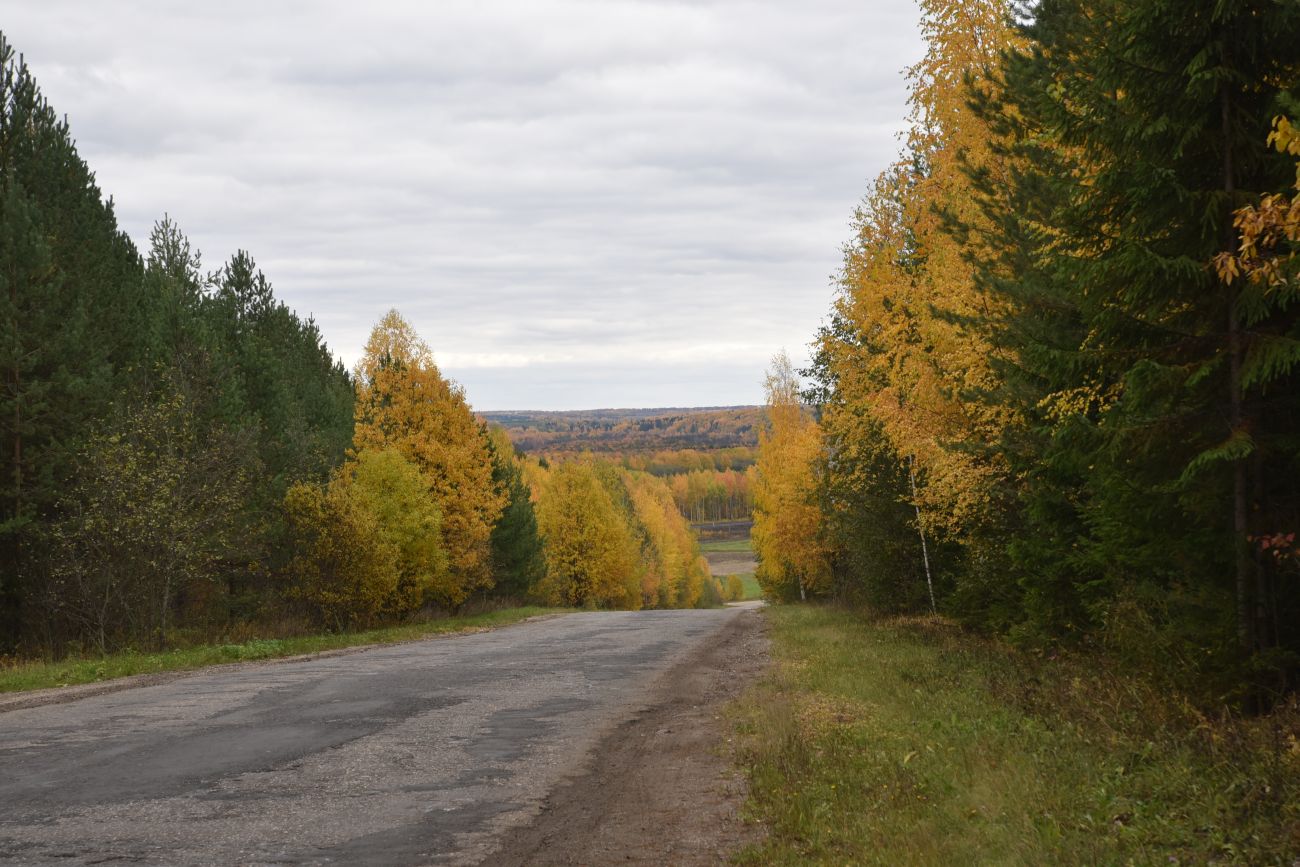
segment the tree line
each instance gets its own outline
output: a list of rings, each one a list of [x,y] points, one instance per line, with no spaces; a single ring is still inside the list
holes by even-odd
[[[744,471],[755,463],[757,438],[755,434],[754,445],[714,448],[706,450],[694,449],[662,449],[650,451],[631,451],[622,453],[622,463],[630,469],[641,470],[660,476],[668,476],[700,471]]]
[[[768,380],[770,426],[761,443],[755,490],[759,578],[774,597],[837,596],[891,611],[937,610],[1033,645],[1095,645],[1135,665],[1149,665],[1211,701],[1252,701],[1290,689],[1300,668],[1300,565],[1294,540],[1300,519],[1300,286],[1295,255],[1300,233],[1296,135],[1287,118],[1300,116],[1300,5],[1262,0],[1180,4],[1166,0],[1050,0],[1013,6],[997,0],[922,0],[926,56],[909,71],[911,114],[904,153],[875,180],[857,211],[828,321],[817,336],[806,390],[786,360],[778,359]]]
[[[122,229],[62,120],[41,94],[32,73],[0,33],[0,521],[0,653],[53,653],[158,646],[218,636],[239,624],[347,628],[432,611],[452,611],[477,598],[532,598],[569,606],[709,605],[721,596],[665,483],[648,475],[588,460],[545,467],[516,453],[507,437],[474,417],[462,390],[439,372],[428,348],[395,310],[380,320],[353,372],[334,358],[315,323],[284,306],[250,254],[241,250],[213,271],[167,216],[155,225],[143,255]],[[590,563],[610,565],[595,578]]]
[[[665,480],[669,486],[678,509],[691,522],[698,523],[747,520],[751,518],[753,502],[751,489],[753,469],[747,471],[731,470],[698,470],[666,476]]]
[[[706,454],[714,451],[753,449],[762,415],[755,406],[707,409],[626,409],[534,412],[487,412],[483,417],[506,428],[517,447],[528,452],[556,457],[591,452],[631,455],[676,450],[684,455],[689,453]]]
[[[571,451],[568,443],[561,443],[562,448],[530,452],[557,461],[599,455],[616,461],[626,469],[662,477],[672,490],[674,500],[683,516],[693,523],[748,520],[752,513],[751,469],[756,459],[756,446],[737,446],[704,450],[691,448],[645,450],[639,449],[617,450],[612,441],[606,443],[607,449]],[[531,419],[534,414],[493,412],[482,415],[490,421],[503,423],[502,427],[516,447],[532,441],[528,428],[518,427],[522,420]],[[563,419],[572,415],[582,420],[588,413],[557,413],[535,414]],[[697,413],[713,421],[714,411]],[[672,430],[672,426],[661,426],[663,430]],[[662,420],[658,415],[651,418],[657,422]],[[553,419],[552,424],[564,423]],[[745,410],[751,417],[754,411]],[[675,422],[680,417],[670,416]]]

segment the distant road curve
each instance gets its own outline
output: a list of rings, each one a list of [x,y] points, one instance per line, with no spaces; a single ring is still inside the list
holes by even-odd
[[[473,864],[490,852],[506,831],[530,820],[557,784],[576,773],[604,734],[643,709],[652,681],[747,613],[740,607],[713,610],[583,613],[540,619],[484,633],[439,638],[321,658],[207,670],[164,683],[96,695],[65,703],[0,711],[0,862],[18,864]]]

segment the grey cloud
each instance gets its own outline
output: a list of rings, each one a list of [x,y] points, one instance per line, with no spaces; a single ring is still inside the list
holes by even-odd
[[[489,408],[755,402],[766,360],[783,346],[798,357],[824,315],[852,210],[871,178],[894,158],[906,107],[901,69],[921,56],[913,3],[864,4],[855,0],[718,0],[714,2],[590,0],[174,4],[166,2],[56,0],[6,12],[5,32],[30,61],[49,99],[68,116],[81,148],[129,232],[141,243],[163,212],[173,215],[214,268],[237,248],[250,249],[289,305],[315,315],[332,347],[351,363],[374,320],[393,305],[410,317],[478,407]]]

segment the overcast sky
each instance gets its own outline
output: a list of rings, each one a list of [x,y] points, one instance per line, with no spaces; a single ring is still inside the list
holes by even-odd
[[[153,221],[170,212],[213,269],[239,247],[250,250],[284,301],[318,321],[332,350],[351,365],[374,322],[391,306],[403,312],[432,346],[445,373],[462,383],[478,410],[723,405],[760,402],[760,378],[770,356],[783,347],[798,361],[826,312],[852,209],[874,176],[898,153],[906,93],[901,70],[922,54],[913,0],[756,0],[749,2],[514,0],[336,3],[46,0],[7,4],[0,25],[28,60],[45,94],[62,113],[126,230],[144,247]]]

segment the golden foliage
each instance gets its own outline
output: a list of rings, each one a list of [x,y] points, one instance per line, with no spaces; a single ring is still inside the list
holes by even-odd
[[[392,546],[396,557],[397,581],[386,605],[394,612],[414,611],[427,600],[450,607],[462,601],[460,591],[448,569],[448,559],[442,543],[441,511],[431,496],[418,469],[397,450],[364,450],[340,467],[330,484],[330,495],[341,500],[348,500],[375,517],[380,543]]]
[[[285,571],[289,581],[288,595],[309,604],[321,620],[337,628],[374,621],[378,616],[411,613],[429,600],[451,605],[461,601],[456,584],[448,576],[446,552],[442,549],[439,512],[418,469],[394,449],[363,451],[337,469],[327,486],[298,482],[286,492],[284,507],[296,554]]]
[[[711,580],[707,562],[701,555],[697,539],[675,504],[673,495],[664,481],[644,473],[624,473],[624,481],[629,493],[635,517],[646,538],[643,550],[642,600],[646,607],[698,607],[703,597],[705,582]]]
[[[550,604],[598,608],[640,608],[641,589],[637,573],[637,549],[632,535],[592,464],[587,462],[572,461],[563,463],[550,470],[544,492],[537,507],[537,518],[545,549],[547,573],[537,590]]]
[[[734,469],[720,470],[702,469],[670,475],[666,481],[671,488],[672,496],[680,512],[695,522],[743,520],[749,517],[752,511],[752,493],[750,489],[750,475],[745,471]]]
[[[295,554],[284,571],[287,580],[286,597],[306,604],[320,620],[338,630],[355,623],[368,623],[382,612],[385,601],[397,586],[392,550],[376,544],[378,528],[375,516],[349,502],[329,498],[327,487],[297,482],[286,491],[283,507]]]
[[[442,534],[456,588],[447,595],[452,605],[460,602],[474,589],[491,584],[489,541],[492,527],[501,513],[506,498],[492,481],[491,457],[483,430],[472,414],[461,389],[442,376],[429,348],[396,310],[388,312],[375,327],[355,370],[357,392],[354,441],[355,450],[396,448],[420,470],[442,513]]]
[[[990,316],[989,298],[977,291],[967,249],[942,228],[945,217],[978,227],[986,222],[977,209],[967,169],[1004,171],[991,152],[992,133],[968,106],[967,82],[984,91],[997,85],[985,71],[1013,40],[1002,3],[985,0],[924,0],[922,27],[930,50],[910,71],[912,125],[908,143],[912,156],[883,173],[855,215],[856,240],[847,248],[836,310],[858,339],[843,342],[828,334],[822,346],[845,402],[869,409],[897,454],[914,456],[924,486],[918,498],[934,522],[951,527],[967,526],[985,512],[988,488],[1002,470],[967,452],[944,448],[947,442],[990,440],[1014,421],[1004,413],[960,398],[966,392],[993,387],[995,347],[981,334],[960,323]],[[853,415],[829,409],[823,421],[834,433],[852,436]]]
[[[664,480],[646,473],[625,470],[612,462],[588,456],[547,466],[532,460],[525,462],[525,474],[533,490],[549,574],[536,592],[552,604],[629,608],[653,607],[664,608],[694,607],[711,602],[710,590],[713,580],[694,533],[674,503],[672,492]]]
[[[1223,252],[1215,260],[1215,268],[1221,280],[1230,286],[1242,274],[1251,282],[1267,290],[1280,290],[1292,280],[1287,268],[1296,260],[1295,245],[1300,243],[1300,193],[1289,197],[1282,194],[1264,195],[1257,205],[1243,207],[1234,213],[1234,227],[1238,230],[1240,239],[1237,253]],[[1267,141],[1280,152],[1300,157],[1300,134],[1286,117],[1277,117]],[[1300,160],[1296,172],[1296,188],[1300,191]]]
[[[820,428],[805,412],[801,403],[797,378],[785,353],[777,355],[765,382],[769,423],[768,430],[761,433],[754,489],[754,521],[752,536],[759,563],[756,575],[765,592],[779,598],[828,591],[830,579],[829,551],[822,535],[823,516],[818,501],[817,469],[822,460],[822,438]]]

